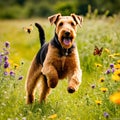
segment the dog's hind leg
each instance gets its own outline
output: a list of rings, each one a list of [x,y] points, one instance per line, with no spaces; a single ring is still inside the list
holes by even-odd
[[[40,104],[41,102],[46,100],[46,98],[50,92],[50,87],[48,87],[47,82],[47,80],[45,76],[43,75],[41,75],[40,80],[40,96],[39,100]]]
[[[33,102],[34,100],[34,90],[38,81],[41,74],[41,70],[42,66],[39,64],[37,64],[36,59],[35,57],[32,62],[31,66],[28,73],[26,84],[26,88],[27,100],[27,104],[29,104]]]

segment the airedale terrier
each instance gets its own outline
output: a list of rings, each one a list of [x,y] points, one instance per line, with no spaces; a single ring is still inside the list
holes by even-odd
[[[80,65],[78,53],[76,43],[75,45],[76,29],[77,25],[82,25],[82,17],[75,14],[71,14],[71,16],[63,16],[59,13],[52,16],[48,17],[48,19],[52,25],[53,23],[56,25],[55,34],[53,38],[49,43],[45,43],[45,36],[44,31],[40,24],[36,23],[35,24],[36,27],[38,28],[39,32],[41,47],[37,54],[34,58],[32,62],[31,66],[29,70],[27,79],[26,83],[27,103],[28,104],[33,102],[34,100],[34,94],[35,88],[39,80],[40,83],[41,81],[40,91],[40,95],[39,102],[45,101],[46,98],[49,93],[51,88],[55,88],[57,86],[58,82],[59,79],[68,78],[68,86],[67,91],[70,93],[72,93],[78,90],[80,83],[81,83],[82,71],[80,68]]]

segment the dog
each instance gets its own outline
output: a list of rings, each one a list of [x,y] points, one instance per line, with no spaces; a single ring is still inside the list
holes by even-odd
[[[46,101],[47,96],[50,92],[51,88],[55,88],[57,86],[58,82],[59,79],[63,79],[67,77],[68,79],[68,85],[67,89],[68,93],[73,93],[78,90],[79,87],[81,83],[82,77],[82,71],[80,67],[80,63],[77,48],[75,41],[76,36],[77,26],[78,24],[81,28],[83,19],[81,16],[74,14],[69,15],[71,16],[63,16],[59,13],[48,17],[48,19],[51,24],[55,24],[56,28],[55,29],[55,34],[52,40],[48,43],[45,42],[45,36],[44,31],[40,24],[36,23],[35,24],[35,25],[38,29],[39,33],[41,48],[38,52],[36,56],[34,58],[29,69],[26,82],[26,91],[27,101],[26,99],[27,104],[33,103],[34,99],[35,86],[36,87],[38,82],[42,83],[41,84],[40,89],[40,93],[39,102]]]

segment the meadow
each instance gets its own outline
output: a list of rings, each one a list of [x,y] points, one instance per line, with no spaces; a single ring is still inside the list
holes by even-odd
[[[39,22],[43,27],[45,31],[46,36],[46,40],[49,41],[54,35],[54,31],[55,25],[51,26],[48,20],[43,18],[14,20],[0,20],[0,120],[48,120],[52,119],[59,120],[113,120],[120,120],[120,21],[119,23],[120,17],[119,15],[115,15],[112,17],[107,17],[103,16],[89,19],[85,16],[82,28],[78,28],[76,40],[77,45],[80,59],[81,66],[83,73],[81,86],[77,92],[73,94],[69,94],[67,91],[67,79],[60,80],[58,86],[54,89],[52,91],[48,98],[46,103],[38,103],[38,93],[36,94],[36,98],[35,102],[31,105],[26,105],[25,100],[26,99],[25,92],[25,82],[27,71],[30,65],[31,61],[33,57],[37,52],[40,46],[38,32],[34,25],[35,22]],[[30,34],[24,31],[22,27],[30,26],[28,25],[33,24],[33,29]],[[101,54],[93,55],[95,47],[96,45],[99,49],[103,48]]]

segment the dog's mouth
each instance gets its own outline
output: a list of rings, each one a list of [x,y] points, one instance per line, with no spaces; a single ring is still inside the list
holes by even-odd
[[[62,37],[62,40],[65,45],[68,46],[71,44],[73,38],[71,37]]]

